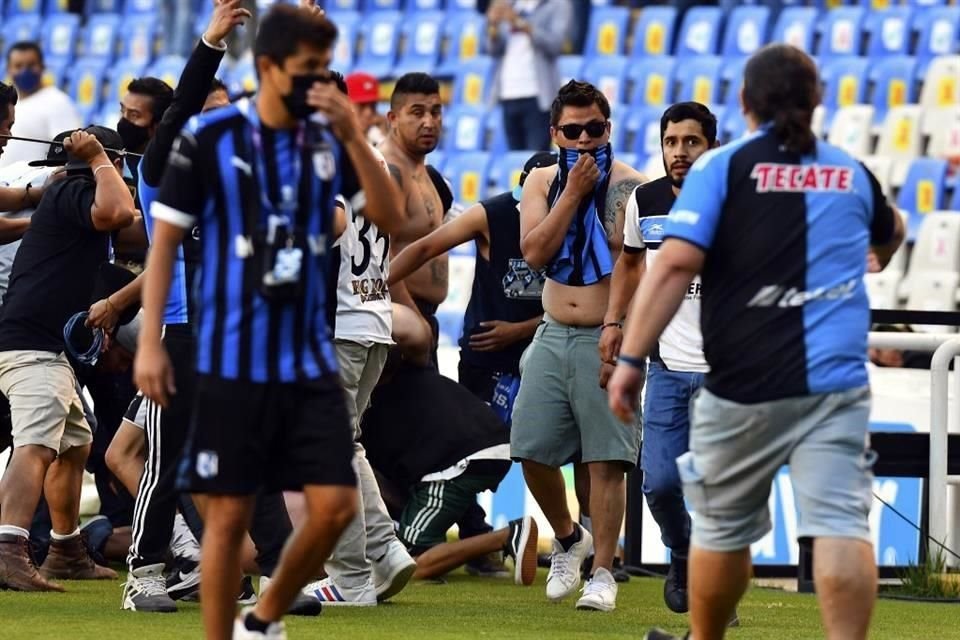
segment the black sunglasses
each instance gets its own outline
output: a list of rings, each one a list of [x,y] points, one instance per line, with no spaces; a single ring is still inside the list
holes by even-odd
[[[594,120],[584,125],[578,124],[569,124],[557,127],[561,131],[565,138],[572,141],[579,139],[584,130],[592,138],[598,138],[604,135],[606,131],[608,122]]]

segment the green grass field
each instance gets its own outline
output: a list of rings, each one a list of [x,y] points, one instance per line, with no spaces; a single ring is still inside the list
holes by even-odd
[[[545,575],[542,570],[533,588],[518,587],[505,580],[483,580],[458,572],[449,577],[446,584],[414,582],[392,603],[369,609],[328,609],[318,618],[287,620],[290,639],[323,638],[327,640],[349,638],[403,640],[419,640],[486,637],[530,640],[537,638],[610,638],[638,640],[649,626],[660,626],[677,633],[685,631],[686,617],[668,613],[661,600],[662,581],[633,578],[629,584],[621,585],[617,611],[611,614],[575,611],[573,599],[556,606],[545,600],[543,589]],[[74,640],[167,640],[202,637],[199,604],[183,603],[178,614],[136,614],[119,610],[121,583],[105,583],[67,583],[67,594],[22,594],[0,591],[0,639],[9,640],[69,639]],[[814,597],[754,588],[740,607],[741,628],[732,630],[727,637],[736,640],[771,639],[781,640],[822,638]],[[871,637],[882,640],[927,639],[960,639],[960,605],[879,602]]]

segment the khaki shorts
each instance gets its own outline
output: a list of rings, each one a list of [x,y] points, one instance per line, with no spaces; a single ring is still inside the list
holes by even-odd
[[[556,468],[570,462],[601,462],[620,461],[630,468],[637,464],[640,441],[640,422],[628,426],[620,422],[610,411],[606,391],[599,386],[600,360],[598,348],[600,327],[571,327],[545,318],[521,360],[521,385],[513,408],[511,434],[511,457],[517,460],[529,460]]]
[[[0,390],[10,401],[14,448],[30,445],[44,446],[61,454],[74,447],[86,446],[92,442],[92,431],[86,419],[81,399],[77,391],[75,374],[65,354],[42,351],[0,351]]]

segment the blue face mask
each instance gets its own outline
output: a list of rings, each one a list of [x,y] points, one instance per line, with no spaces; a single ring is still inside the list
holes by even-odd
[[[39,87],[42,80],[42,73],[38,72],[31,68],[26,68],[11,77],[13,82],[20,91],[26,93],[31,93]]]

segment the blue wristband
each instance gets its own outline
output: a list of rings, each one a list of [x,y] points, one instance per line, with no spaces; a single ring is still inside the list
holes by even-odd
[[[646,364],[646,360],[642,358],[633,357],[621,354],[620,354],[617,359],[618,364],[621,363],[625,364],[630,367],[641,370],[645,369]]]

